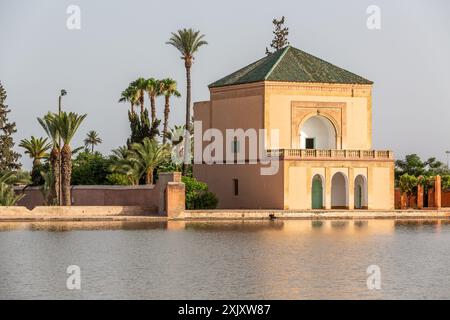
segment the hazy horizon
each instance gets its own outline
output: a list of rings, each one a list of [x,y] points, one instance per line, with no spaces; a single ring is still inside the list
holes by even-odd
[[[17,122],[16,149],[23,153],[17,146],[19,141],[32,135],[46,136],[35,119],[50,110],[56,111],[59,90],[63,88],[69,92],[63,101],[63,109],[88,114],[73,143],[74,147],[80,146],[88,131],[96,130],[104,141],[97,149],[107,155],[112,148],[124,145],[129,134],[127,111],[130,105],[118,103],[120,94],[130,81],[140,76],[160,78],[170,77],[177,80],[182,97],[171,101],[170,126],[184,123],[185,75],[184,64],[175,48],[165,44],[172,32],[184,27],[198,29],[205,34],[210,45],[200,48],[192,69],[193,101],[209,100],[208,84],[262,57],[272,38],[272,18],[285,16],[291,45],[373,81],[373,149],[392,149],[397,159],[414,152],[425,158],[432,156],[446,162],[445,150],[450,150],[450,143],[445,140],[450,134],[449,118],[450,114],[450,23],[448,17],[450,2],[444,0],[420,1],[370,1],[360,0],[328,1],[240,1],[232,0],[225,2],[202,1],[188,2],[176,0],[170,3],[170,9],[164,2],[131,0],[116,2],[79,0],[75,1],[22,1],[0,0],[0,36],[3,41],[0,57],[0,79],[8,95],[6,103],[11,108],[10,119]],[[78,5],[81,10],[81,30],[68,30],[66,26],[67,15],[66,10],[69,5]],[[369,30],[366,25],[367,15],[366,10],[369,5],[378,5],[381,10],[381,30]],[[20,160],[28,170],[32,164],[26,154]],[[163,98],[158,98],[158,117],[162,118]]]

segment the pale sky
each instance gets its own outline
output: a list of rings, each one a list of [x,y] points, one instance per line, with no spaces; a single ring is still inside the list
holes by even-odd
[[[184,123],[185,76],[183,63],[176,49],[165,44],[171,32],[183,27],[201,29],[210,45],[200,48],[192,70],[193,86],[193,101],[209,100],[208,84],[264,56],[264,52],[272,38],[272,18],[285,15],[290,32],[289,41],[294,46],[375,82],[373,97],[373,148],[378,149],[392,149],[397,159],[409,153],[417,153],[424,157],[435,156],[445,161],[445,150],[450,150],[450,2],[446,0],[414,1],[372,0],[316,1],[286,0],[235,0],[219,1],[211,0],[173,1],[39,0],[0,0],[0,78],[8,94],[7,104],[13,109],[9,117],[17,123],[16,145],[22,138],[45,135],[35,119],[50,110],[56,111],[58,91],[63,88],[69,91],[63,102],[63,109],[89,114],[73,143],[74,147],[81,145],[88,130],[97,130],[104,141],[99,150],[105,153],[120,145],[124,145],[129,133],[127,114],[128,104],[117,103],[121,91],[138,76],[159,78],[170,77],[177,80],[183,97],[172,102],[171,125]],[[381,10],[381,30],[369,30],[366,25],[367,15],[366,10],[369,5],[378,5]],[[66,12],[68,5],[78,5],[81,10],[81,30],[67,30],[66,21],[69,16]],[[158,99],[158,113],[162,119],[163,98]],[[25,156],[21,159],[27,169],[31,163]]]

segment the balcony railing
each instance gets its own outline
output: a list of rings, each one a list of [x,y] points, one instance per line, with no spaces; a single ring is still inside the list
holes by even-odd
[[[307,159],[327,159],[338,160],[342,159],[349,160],[393,160],[393,152],[388,150],[337,150],[307,149],[279,149],[275,150],[267,150],[268,156],[277,156],[281,158],[286,160]]]

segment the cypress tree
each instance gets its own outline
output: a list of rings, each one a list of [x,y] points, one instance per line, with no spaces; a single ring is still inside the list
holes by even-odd
[[[20,169],[21,166],[18,160],[21,156],[21,155],[13,150],[14,144],[12,135],[17,132],[15,122],[10,122],[8,119],[8,113],[11,111],[5,103],[7,96],[6,92],[0,81],[0,172],[7,171],[14,171]]]
[[[287,39],[287,37],[289,33],[289,28],[284,26],[285,19],[284,15],[280,20],[275,19],[274,18],[272,22],[274,26],[274,32],[273,30],[274,38],[270,45],[275,51],[279,50],[289,45],[289,43]],[[266,55],[272,54],[271,50],[270,52],[266,46]]]

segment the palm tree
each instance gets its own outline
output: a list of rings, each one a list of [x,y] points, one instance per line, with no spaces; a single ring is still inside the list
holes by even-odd
[[[44,203],[46,206],[55,205],[55,200],[52,196],[52,189],[54,182],[54,176],[52,170],[47,170],[49,171],[41,171],[40,173],[44,183],[40,186],[40,188],[42,195],[44,199]]]
[[[31,182],[29,173],[25,171],[19,170],[17,171],[6,171],[0,172],[0,183],[4,183],[10,186],[24,185],[28,185]]]
[[[192,29],[183,29],[176,32],[178,33],[173,33],[167,44],[171,45],[178,49],[182,56],[180,57],[185,61],[186,77],[186,119],[185,124],[186,126],[184,146],[184,151],[183,174],[186,174],[186,165],[190,160],[190,154],[186,151],[189,150],[189,134],[191,126],[190,124],[191,120],[191,67],[194,59],[194,55],[201,46],[209,44],[204,40],[203,41],[204,35],[200,35],[200,31],[195,31]]]
[[[127,179],[130,185],[139,185],[139,181],[142,175],[142,174],[138,165],[131,163],[125,158],[112,164],[109,169],[112,172],[117,174],[126,176]]]
[[[138,102],[141,108],[141,113],[145,112],[144,111],[144,101],[145,93],[147,90],[147,80],[141,77],[134,81],[130,83],[130,87],[135,88],[132,90],[136,90],[135,93],[135,98]]]
[[[174,147],[175,146],[183,142],[183,138],[185,127],[184,125],[175,125],[174,128],[170,129],[169,127],[167,134],[166,132],[166,139],[168,139],[171,143]]]
[[[132,113],[136,112],[134,110],[134,106],[138,104],[138,97],[136,88],[130,85],[131,86],[127,87],[123,92],[122,90],[121,96],[119,100],[119,102],[129,102],[130,104],[130,112]]]
[[[9,172],[5,173],[1,173],[0,176],[0,206],[14,206],[18,201],[24,197],[24,195],[16,195],[16,194],[13,189],[12,186],[17,178],[14,172]]]
[[[149,138],[145,138],[142,143],[134,143],[131,147],[127,156],[127,159],[131,165],[137,167],[141,176],[145,174],[146,184],[153,184],[153,172],[156,167],[167,159],[169,155],[169,150],[167,145],[158,144],[155,140],[150,140]]]
[[[109,157],[112,163],[109,168],[111,172],[127,176],[128,182],[132,185],[139,185],[139,180],[142,175],[140,172],[139,167],[135,164],[131,163],[127,158],[128,154],[129,154],[129,150],[127,146],[121,146],[116,149],[112,149],[112,155]]]
[[[152,124],[156,119],[156,100],[155,102],[156,97],[160,95],[161,94],[160,87],[161,89],[160,82],[160,81],[153,78],[151,78],[146,80],[146,90],[150,101],[151,107],[151,116]]]
[[[47,151],[52,147],[52,144],[48,142],[47,138],[40,137],[38,138],[31,136],[30,140],[26,139],[21,140],[19,146],[25,149],[24,153],[29,155],[32,160],[33,158],[33,171],[42,163],[40,161],[48,157]]]
[[[61,112],[60,115],[57,115],[57,129],[62,140],[64,145],[61,150],[61,167],[62,171],[61,175],[62,185],[62,204],[67,206],[71,206],[71,196],[70,192],[71,182],[72,160],[72,153],[71,149],[70,144],[73,138],[79,127],[87,115],[79,115],[75,113],[71,112],[69,113],[65,112]]]
[[[170,108],[170,98],[171,96],[180,97],[181,95],[177,90],[177,83],[174,79],[167,78],[160,81],[160,90],[162,94],[165,98],[164,117],[163,132],[163,143],[166,143],[168,128],[168,123]]]
[[[126,159],[126,158],[128,151],[129,150],[127,146],[120,146],[117,148],[112,150],[112,154],[110,157],[114,162],[119,161]]]
[[[58,129],[57,120],[58,115],[54,113],[49,113],[42,118],[37,119],[39,123],[42,127],[50,139],[52,144],[52,148],[49,159],[51,165],[51,169],[53,173],[53,185],[52,185],[49,198],[53,199],[57,199],[59,204],[60,195],[60,191],[59,187],[60,183],[60,156],[59,133]]]
[[[87,133],[87,137],[84,139],[84,143],[86,148],[91,148],[91,152],[93,155],[94,151],[94,147],[99,144],[102,143],[102,139],[99,137],[97,132],[93,130],[92,130]]]

